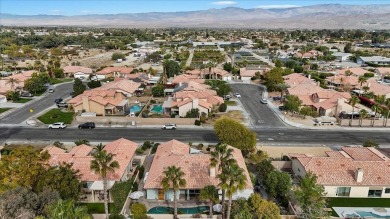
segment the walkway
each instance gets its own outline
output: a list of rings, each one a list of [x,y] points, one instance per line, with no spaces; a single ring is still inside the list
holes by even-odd
[[[188,51],[190,52],[190,54],[186,62],[186,66],[189,67],[191,64],[193,58],[194,50],[192,49]]]

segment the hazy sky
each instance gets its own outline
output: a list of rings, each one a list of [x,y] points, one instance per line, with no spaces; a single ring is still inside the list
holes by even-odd
[[[390,0],[224,0],[220,1],[200,0],[119,0],[0,0],[0,12],[4,13],[24,15],[35,15],[39,14],[58,15],[74,15],[97,14],[137,13],[138,12],[167,12],[182,11],[203,10],[213,8],[235,7],[248,8],[254,8],[258,7],[265,8],[276,8],[295,7],[318,4],[331,4],[335,3],[346,4],[389,4]]]

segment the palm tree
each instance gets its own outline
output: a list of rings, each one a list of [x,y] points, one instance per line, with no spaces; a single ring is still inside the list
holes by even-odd
[[[19,84],[19,80],[14,78],[9,78],[6,83],[6,84],[10,84],[12,90],[14,90],[15,84]]]
[[[209,202],[209,217],[212,218],[213,216],[213,204],[217,202],[218,202],[219,198],[218,195],[218,191],[215,186],[211,185],[207,186],[205,186],[200,192],[200,200],[207,201]]]
[[[385,95],[380,95],[375,97],[375,102],[376,104],[372,107],[374,111],[374,119],[372,121],[372,128],[375,124],[375,122],[377,114],[380,111],[382,111],[382,106],[384,103],[386,99]]]
[[[105,209],[106,219],[108,219],[109,215],[108,214],[108,204],[107,193],[108,195],[107,186],[107,175],[108,173],[112,173],[116,170],[115,169],[119,168],[119,164],[118,162],[114,160],[114,154],[108,153],[104,150],[102,149],[103,147],[98,146],[97,148],[96,146],[96,151],[93,155],[93,160],[91,160],[90,169],[96,173],[100,175],[103,181],[104,199],[104,203]]]
[[[235,50],[233,46],[232,48],[231,46],[230,51],[232,55],[231,58],[232,64],[232,68],[234,68],[234,63],[235,65],[234,61],[235,63]]]
[[[368,86],[365,86],[362,88],[364,92],[364,94],[367,94],[370,89]]]
[[[362,84],[366,82],[367,82],[367,78],[363,76],[360,76],[358,79],[359,84],[360,82],[360,89],[362,89]],[[361,93],[359,93],[359,96],[361,96]]]
[[[232,203],[232,197],[234,193],[245,188],[246,182],[246,177],[244,174],[244,170],[241,168],[235,163],[231,165],[230,165],[223,170],[221,174],[218,175],[218,179],[219,178],[221,182],[220,187],[226,189],[226,193],[229,199],[228,204],[227,212],[226,215],[226,219],[230,218],[231,207]]]
[[[356,96],[354,94],[354,97],[353,95],[349,101],[349,103],[352,107],[352,114],[350,119],[349,126],[353,125],[352,124],[353,117],[354,115],[355,105],[360,102],[360,99]]]
[[[364,109],[363,109],[359,111],[359,126],[361,127],[362,126],[362,122],[365,117],[367,116],[368,112]]]
[[[385,103],[385,104],[387,108],[387,113],[384,126],[386,127],[387,125],[388,119],[390,115],[390,98],[386,100]]]
[[[220,144],[215,147],[214,151],[211,152],[211,157],[210,161],[212,167],[216,167],[217,171],[221,172],[228,166],[235,163],[236,161],[233,157],[232,152],[233,154],[233,149],[228,147],[227,144]],[[222,205],[222,218],[224,218],[225,211],[224,210],[225,199],[226,191],[224,188],[220,188],[222,189],[222,197],[221,201]]]
[[[281,92],[281,100],[283,99],[283,95],[286,90],[290,87],[288,84],[282,83],[278,83],[280,84],[276,84],[276,89]]]
[[[168,166],[163,172],[164,175],[161,183],[165,191],[166,190],[173,189],[174,195],[174,219],[178,218],[177,217],[177,192],[179,191],[180,187],[182,187],[186,186],[186,181],[184,178],[185,173],[182,171],[180,167],[172,166]]]

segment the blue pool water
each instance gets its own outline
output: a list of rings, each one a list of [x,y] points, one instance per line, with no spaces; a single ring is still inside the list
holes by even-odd
[[[178,208],[178,213],[187,214],[192,214],[201,213],[209,210],[209,207],[207,206],[198,206],[200,207],[186,208]],[[150,209],[147,213],[150,214],[172,214],[173,212],[173,208],[168,207],[164,207],[158,206],[159,207],[154,207]]]
[[[355,211],[356,213],[360,215],[360,217],[364,217],[362,218],[366,217],[381,218],[388,218],[386,219],[390,218],[390,215],[385,216],[381,216],[374,213],[364,211],[356,210]]]
[[[130,112],[134,112],[135,113],[140,112],[142,108],[138,105],[134,105],[130,108]]]
[[[151,108],[151,112],[161,114],[163,114],[163,108],[161,104],[157,104],[153,105],[153,107]]]

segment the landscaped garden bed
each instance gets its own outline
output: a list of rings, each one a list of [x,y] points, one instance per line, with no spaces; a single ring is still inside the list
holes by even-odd
[[[64,112],[59,109],[53,109],[51,110],[39,117],[38,116],[38,120],[39,120],[45,124],[51,124],[57,122],[63,122],[66,124],[71,124],[73,120],[74,114],[74,112]]]

